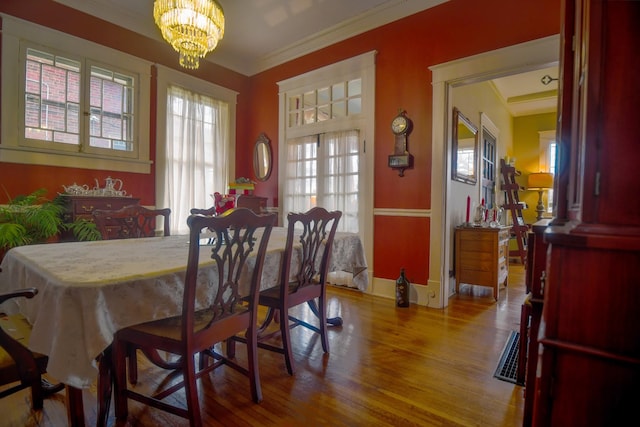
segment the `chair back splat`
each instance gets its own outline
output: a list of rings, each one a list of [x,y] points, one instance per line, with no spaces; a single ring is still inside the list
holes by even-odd
[[[320,207],[315,207],[304,213],[290,213],[287,217],[288,224],[285,251],[283,256],[279,286],[261,291],[258,304],[268,307],[266,318],[258,330],[258,347],[284,354],[287,371],[293,376],[295,369],[290,337],[290,329],[301,326],[320,334],[324,353],[330,352],[327,334],[326,287],[333,243],[342,211],[329,211]],[[313,324],[289,314],[289,309],[306,302],[317,318],[317,324]],[[279,321],[279,330],[268,330],[276,314],[280,316]],[[271,339],[274,335],[281,335],[282,346],[275,344]],[[295,271],[291,271],[292,265],[298,266]]]
[[[257,297],[264,259],[271,231],[277,220],[277,214],[257,215],[248,209],[240,208],[230,210],[218,216],[191,215],[187,220],[190,229],[188,258],[181,315],[166,319],[161,319],[124,328],[116,333],[113,346],[115,412],[117,420],[126,420],[128,413],[127,400],[133,399],[143,403],[189,419],[190,426],[202,426],[196,380],[222,365],[226,365],[249,377],[251,395],[254,402],[260,402],[262,398],[257,361],[257,332],[256,327]],[[170,368],[177,368],[183,373],[183,380],[147,395],[127,387],[126,360],[131,348],[140,348],[144,354],[153,354],[157,349],[175,355],[179,359]],[[247,337],[247,366],[241,366],[231,355],[235,354],[234,341],[230,339],[240,332]],[[185,388],[186,408],[171,405],[163,399],[181,388]],[[199,265],[201,250],[208,252],[213,264],[203,267]],[[206,246],[200,246],[202,232],[209,238],[213,233],[213,240]],[[218,343],[227,343],[226,356]],[[199,356],[199,363],[196,370],[195,356]]]
[[[117,210],[103,210],[97,209],[93,211],[93,218],[102,236],[102,240],[132,238],[151,237],[155,236],[155,226],[157,218],[163,216],[163,236],[170,236],[170,230],[169,219],[171,211],[169,208],[159,209],[150,209],[140,205],[129,205]]]

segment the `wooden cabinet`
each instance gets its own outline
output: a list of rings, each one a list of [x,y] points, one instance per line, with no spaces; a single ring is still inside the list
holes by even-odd
[[[636,49],[640,34],[640,1],[566,0],[562,4],[564,18],[561,41],[558,177],[554,194],[555,217],[543,235],[548,247],[545,272],[544,301],[539,337],[539,349],[532,422],[534,426],[595,425],[625,425],[637,417],[636,405],[640,398],[640,311],[637,306],[640,296],[640,201],[635,195],[635,172],[640,156],[640,121],[629,117],[636,112],[640,83],[637,74],[640,64]]]
[[[530,426],[532,421],[535,384],[538,356],[538,338],[543,306],[546,261],[548,246],[544,239],[544,233],[550,221],[549,219],[542,219],[532,225],[531,231],[528,235],[526,273],[525,277],[527,297],[522,309],[520,332],[520,351],[518,363],[518,383],[525,385],[525,401],[523,421],[523,426]]]
[[[250,209],[259,214],[266,213],[267,198],[258,196],[250,195],[239,195],[236,203],[237,207],[245,207]]]
[[[131,197],[111,197],[89,196],[63,196],[66,203],[66,211],[64,215],[65,222],[72,222],[78,219],[85,219],[93,222],[92,212],[96,209],[111,210],[119,209],[125,206],[138,204],[140,199]],[[73,238],[69,236],[63,236],[63,240],[69,240]]]
[[[459,293],[459,287],[461,283],[483,286],[492,287],[494,297],[497,301],[499,294],[499,287],[502,283],[506,286],[508,278],[508,245],[510,233],[510,227],[491,228],[487,227],[460,227],[455,229],[455,266],[456,292]]]

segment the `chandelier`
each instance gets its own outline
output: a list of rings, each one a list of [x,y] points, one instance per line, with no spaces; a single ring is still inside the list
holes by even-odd
[[[199,59],[204,57],[208,52],[212,51],[223,37],[225,20],[222,8],[216,0],[155,0],[153,13],[155,22],[160,29],[163,37],[180,55],[179,62],[181,66],[190,69],[197,69],[199,65]]]

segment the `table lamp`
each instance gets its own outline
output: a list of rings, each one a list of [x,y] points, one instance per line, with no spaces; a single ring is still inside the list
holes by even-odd
[[[527,181],[527,190],[538,191],[538,202],[536,208],[537,215],[536,219],[541,221],[542,216],[545,211],[545,207],[543,203],[543,191],[553,188],[553,183],[554,175],[551,173],[540,172],[538,173],[533,173],[529,174]]]

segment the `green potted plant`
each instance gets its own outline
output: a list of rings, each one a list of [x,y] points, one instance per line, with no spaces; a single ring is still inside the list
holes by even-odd
[[[8,197],[8,202],[0,205],[0,260],[7,250],[17,246],[46,242],[55,238],[65,231],[71,232],[76,240],[100,240],[101,235],[94,223],[84,220],[80,220],[70,223],[65,223],[63,219],[65,208],[60,197],[51,201],[45,197],[46,189],[42,188],[27,195],[21,195],[14,198]]]

